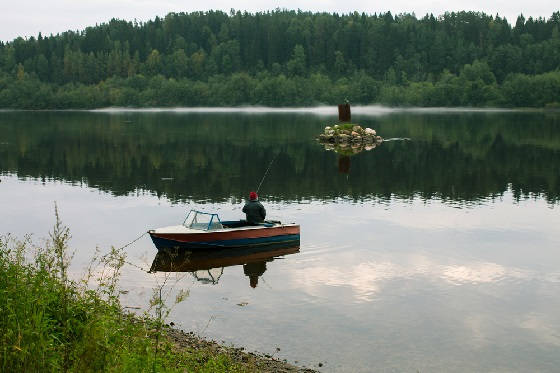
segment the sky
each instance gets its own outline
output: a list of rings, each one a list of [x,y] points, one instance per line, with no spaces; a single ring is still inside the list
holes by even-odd
[[[231,1],[217,0],[14,0],[0,0],[0,41],[10,41],[19,36],[25,37],[37,36],[40,31],[44,36],[70,30],[81,30],[88,26],[106,22],[113,18],[143,21],[153,19],[156,15],[163,16],[170,12],[187,12],[217,9],[229,12],[230,9],[253,12],[271,10],[278,8],[345,13],[356,11],[370,14],[389,11],[394,14],[403,13],[415,13],[418,18],[430,13],[437,16],[448,11],[470,10],[483,12],[493,15],[505,16],[510,23],[514,23],[518,15],[549,18],[553,12],[560,10],[560,5],[557,0],[535,0],[531,1],[513,0],[419,0],[413,2],[409,0],[378,1],[372,0],[331,0],[321,1],[299,0],[266,1],[244,0]]]

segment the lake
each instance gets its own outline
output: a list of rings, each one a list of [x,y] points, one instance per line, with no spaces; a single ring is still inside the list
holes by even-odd
[[[72,234],[73,276],[81,276],[95,251],[123,246],[151,228],[181,223],[190,208],[218,212],[223,219],[242,218],[241,206],[249,191],[255,189],[270,166],[259,193],[270,219],[301,224],[301,246],[246,263],[235,261],[210,271],[148,273],[157,251],[147,235],[126,248],[129,263],[122,274],[123,304],[140,312],[146,309],[154,287],[165,281],[170,304],[179,289],[190,291],[188,299],[174,306],[168,320],[208,338],[262,352],[326,372],[423,371],[557,371],[560,361],[560,113],[468,110],[393,110],[376,107],[353,108],[353,121],[375,129],[387,141],[370,151],[348,150],[341,155],[315,142],[325,126],[337,122],[334,108],[290,110],[106,110],[87,112],[0,112],[0,234],[11,233],[20,237],[30,232],[39,244],[54,224],[54,201]]]

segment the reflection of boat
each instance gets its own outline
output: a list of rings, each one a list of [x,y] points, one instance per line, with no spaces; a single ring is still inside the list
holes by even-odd
[[[269,221],[256,225],[250,225],[245,220],[231,221],[221,221],[217,214],[206,213],[195,210],[191,210],[182,225],[159,228],[148,232],[158,250],[164,248],[182,248],[189,249],[222,248],[258,246],[278,243],[299,245],[300,233],[300,227],[296,224],[283,224],[278,221]]]
[[[242,265],[245,275],[249,277],[251,286],[256,287],[259,278],[266,270],[266,262],[271,262],[277,257],[292,254],[299,252],[299,246],[277,245],[279,244],[260,247],[247,247],[234,250],[226,249],[198,250],[194,251],[170,249],[165,249],[159,250],[154,259],[151,267],[150,272],[191,272],[199,281],[207,283],[217,283],[223,272],[223,268],[231,266]]]

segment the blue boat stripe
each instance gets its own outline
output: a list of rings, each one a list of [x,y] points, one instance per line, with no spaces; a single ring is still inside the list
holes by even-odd
[[[211,247],[237,247],[244,246],[261,245],[271,243],[288,242],[299,241],[301,235],[297,234],[285,235],[269,237],[253,238],[204,242],[181,242],[157,237],[151,236],[152,240],[157,248],[164,247],[200,248]]]

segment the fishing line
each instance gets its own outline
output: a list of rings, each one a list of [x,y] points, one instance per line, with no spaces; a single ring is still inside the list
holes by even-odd
[[[260,182],[256,191],[256,193],[258,193],[263,182],[267,175],[272,164],[279,154],[279,152],[271,161],[268,166],[263,177]]]

